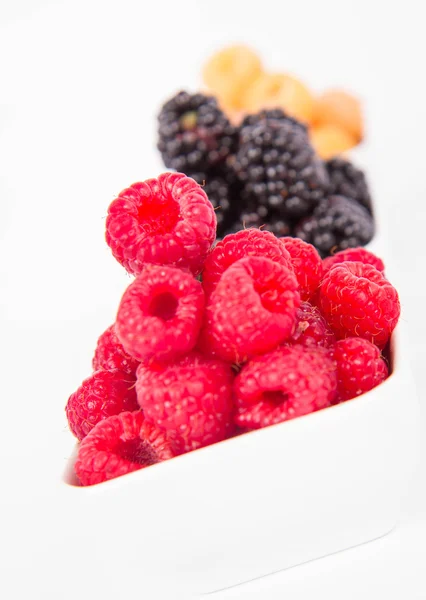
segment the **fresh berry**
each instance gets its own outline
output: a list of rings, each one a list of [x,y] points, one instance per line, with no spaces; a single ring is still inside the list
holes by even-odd
[[[273,108],[271,109],[264,109],[254,114],[247,115],[243,120],[240,127],[251,126],[270,121],[285,121],[289,122],[293,125],[301,128],[306,132],[307,130],[306,125],[292,117],[279,108]]]
[[[164,264],[190,270],[195,275],[201,271],[206,256],[215,238],[216,232],[216,217],[212,206],[203,190],[194,180],[179,173],[164,173],[156,179],[150,179],[141,183],[136,183],[121,192],[109,207],[106,225],[106,240],[115,258],[132,274],[138,275],[146,264]]]
[[[338,391],[337,400],[342,401],[354,398],[370,390],[378,385],[388,377],[388,368],[386,363],[382,357],[379,349],[373,344],[365,339],[352,337],[337,341],[333,348],[333,356],[337,366],[337,373]]]
[[[319,307],[331,328],[339,339],[350,337],[359,337],[369,340],[380,348],[384,347],[397,323],[400,313],[400,305],[397,291],[382,274],[375,267],[359,262],[344,262],[333,266],[326,273],[321,284],[319,296]]]
[[[324,318],[317,307],[312,305],[308,302],[302,302],[299,307],[296,314],[296,322],[294,330],[287,343],[296,344],[300,344],[304,346],[309,346],[329,348],[335,343],[335,337]]]
[[[197,171],[206,171],[222,163],[231,152],[234,144],[235,130],[219,107],[215,98],[198,93],[192,94],[181,91],[162,106],[158,119],[159,124],[158,133],[159,137],[158,146],[166,167],[188,174]]]
[[[97,484],[171,458],[175,455],[171,444],[166,435],[153,425],[146,421],[142,411],[138,410],[133,412],[124,412],[100,422],[81,443],[75,464],[75,472],[83,486]]]
[[[146,267],[140,275],[128,287],[121,300],[116,321],[116,333],[125,350],[138,361],[151,359],[166,360],[172,359],[189,351],[195,346],[202,320],[204,307],[204,294],[201,284],[189,274],[172,267],[152,265]]]
[[[235,176],[229,169],[218,169],[204,173],[200,172],[196,173],[191,173],[191,177],[199,183],[202,187],[215,210],[217,221],[217,237],[222,238],[231,226],[244,206],[243,205],[239,189],[240,185]]]
[[[333,124],[322,124],[313,127],[310,131],[310,141],[318,156],[324,160],[329,160],[346,152],[358,144],[356,140],[348,131],[337,125]]]
[[[378,270],[383,273],[385,269],[385,265],[381,259],[371,252],[362,247],[355,248],[350,248],[339,252],[322,260],[324,273],[330,269],[334,265],[340,263],[349,261],[356,262],[360,262],[374,266]]]
[[[239,220],[234,223],[226,232],[228,234],[237,232],[243,229],[254,228],[262,228],[263,231],[267,231],[273,234],[277,237],[288,236],[291,232],[291,224],[279,217],[269,215],[267,207],[262,206],[257,206],[247,202],[247,204],[243,211],[240,215]]]
[[[326,167],[329,175],[330,183],[330,193],[334,195],[342,195],[348,198],[355,200],[362,205],[371,213],[372,211],[372,202],[366,178],[362,170],[358,169],[350,162],[342,158],[335,158],[326,162]]]
[[[244,108],[249,112],[253,113],[265,108],[280,108],[293,117],[303,122],[309,123],[312,119],[314,107],[314,99],[308,88],[299,80],[287,74],[276,74],[264,73],[258,77],[246,91],[243,97]]]
[[[287,120],[269,119],[252,126],[241,127],[238,151],[230,163],[242,183],[245,196],[251,205],[267,207],[269,217],[280,217],[285,221],[297,220],[311,213],[324,196],[328,183],[328,176],[324,166],[314,153],[305,130]]]
[[[295,229],[296,236],[314,245],[323,258],[333,252],[353,247],[362,246],[368,243],[374,235],[374,221],[366,209],[355,201],[343,196],[331,196],[321,201],[311,216],[301,222]]]
[[[343,90],[327,90],[317,99],[314,109],[314,120],[315,124],[330,124],[338,126],[349,133],[358,142],[363,138],[363,120],[360,101],[352,95]]]
[[[323,270],[322,261],[315,247],[298,238],[286,237],[279,239],[290,255],[292,266],[299,285],[299,292],[302,300],[307,301],[314,295],[321,281]]]
[[[139,362],[130,356],[124,349],[115,332],[115,325],[110,325],[98,339],[96,348],[92,363],[94,371],[101,369],[108,370],[119,370],[134,376]]]
[[[222,275],[233,263],[242,258],[249,256],[261,256],[287,266],[291,264],[289,253],[275,236],[271,233],[263,230],[255,229],[244,229],[227,236],[215,246],[206,259],[202,276],[203,288],[207,295],[211,293],[219,281]]]
[[[141,364],[137,372],[137,394],[139,403],[148,419],[161,429],[166,431],[175,441],[179,450],[185,452],[223,440],[231,430],[231,415],[233,407],[232,396],[232,385],[233,375],[230,366],[217,360],[208,359],[195,351],[173,363],[161,366],[157,363]]]
[[[250,256],[239,260],[225,271],[207,303],[203,328],[200,337],[200,345],[204,352],[213,354],[224,360],[240,364],[252,356],[266,352],[272,349],[291,335],[295,323],[296,311],[300,303],[297,280],[293,272],[287,267],[266,257]]]
[[[325,349],[317,348],[307,348],[300,345],[281,347],[269,353],[251,360],[236,377],[234,388],[236,407],[235,421],[237,426],[244,428],[255,429],[285,421],[329,406],[335,399],[337,387],[335,366]]]
[[[83,381],[81,385],[69,398],[65,409],[70,429],[80,441],[90,432],[97,423],[111,416],[126,411],[136,410],[138,406],[136,399],[135,384],[135,377],[119,370],[110,371],[99,370]]]
[[[239,109],[243,108],[243,94],[245,90],[253,81],[257,79],[262,72],[262,67],[260,59],[252,49],[243,45],[233,45],[222,49],[211,56],[204,66],[203,73],[203,78],[204,82],[213,93],[219,98],[221,103],[228,109]]]

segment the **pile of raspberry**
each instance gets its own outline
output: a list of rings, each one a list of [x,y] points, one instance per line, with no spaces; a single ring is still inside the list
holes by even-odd
[[[363,172],[343,158],[322,159],[316,152],[306,126],[279,108],[274,108],[247,115],[238,125],[231,124],[213,96],[180,91],[163,105],[158,118],[158,147],[166,167],[186,174],[203,186],[217,214],[218,238],[246,227],[262,227],[280,237],[297,236],[314,245],[322,257],[350,247],[365,246],[374,236],[374,226],[369,189]]]
[[[397,291],[385,277],[383,261],[363,247],[342,251],[323,260],[313,246],[298,238],[280,237],[262,229],[250,228],[233,233],[216,242],[216,214],[201,185],[182,173],[165,173],[156,178],[137,183],[122,191],[109,207],[106,223],[106,240],[115,258],[134,278],[122,296],[114,323],[99,337],[93,359],[93,372],[69,398],[65,408],[70,428],[80,442],[74,469],[81,486],[96,484],[249,431],[280,423],[359,396],[381,383],[389,374],[387,355],[390,336],[401,314]]]

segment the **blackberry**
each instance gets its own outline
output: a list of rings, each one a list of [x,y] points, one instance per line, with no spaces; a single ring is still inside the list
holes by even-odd
[[[265,119],[253,125],[241,127],[237,154],[229,160],[231,165],[243,185],[243,189],[248,202],[256,206],[263,206],[267,208],[266,222],[273,216],[279,217],[284,221],[292,222],[310,214],[326,194],[328,183],[328,176],[324,165],[316,155],[309,142],[307,130],[287,119]]]
[[[364,173],[350,162],[341,158],[335,158],[326,162],[326,167],[329,175],[330,183],[330,193],[334,195],[342,195],[348,198],[355,200],[365,207],[372,214],[372,205],[371,198],[366,179]]]
[[[260,228],[269,231],[278,237],[282,237],[291,235],[291,226],[288,222],[277,216],[268,215],[268,212],[266,208],[262,206],[256,208],[248,206],[241,214],[239,218],[224,234],[234,233],[242,229],[251,227]]]
[[[298,126],[306,132],[307,130],[306,126],[302,123],[294,118],[286,114],[283,110],[279,108],[273,109],[265,109],[255,114],[249,115],[244,118],[240,126],[240,130],[244,127],[249,126],[253,126],[266,121],[267,122],[273,120],[282,121],[286,121],[293,124],[294,126]]]
[[[239,183],[234,175],[225,169],[213,170],[206,173],[198,172],[189,175],[202,186],[215,210],[217,221],[217,237],[223,237],[228,229],[241,211],[241,197],[239,193]]]
[[[314,245],[323,258],[332,253],[352,247],[364,246],[371,240],[374,234],[374,222],[372,217],[365,208],[354,200],[340,195],[334,195],[322,200],[311,216],[303,220],[295,229],[295,235],[305,241]]]
[[[181,91],[164,104],[158,117],[158,147],[166,167],[182,172],[188,175],[192,172],[204,172],[223,162],[233,149],[235,141],[235,129],[218,106],[215,98],[198,93],[192,94]]]

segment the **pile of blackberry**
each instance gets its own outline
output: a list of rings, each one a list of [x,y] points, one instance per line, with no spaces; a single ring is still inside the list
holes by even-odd
[[[203,186],[216,211],[218,223],[218,238],[247,227],[261,227],[279,236],[298,236],[316,246],[322,256],[353,246],[365,245],[374,235],[374,227],[369,190],[363,173],[348,161],[338,158],[325,162],[318,157],[311,146],[306,127],[279,109],[265,110],[245,118],[239,127],[232,126],[212,96],[179,92],[164,105],[159,115],[158,146],[166,166],[192,177]]]

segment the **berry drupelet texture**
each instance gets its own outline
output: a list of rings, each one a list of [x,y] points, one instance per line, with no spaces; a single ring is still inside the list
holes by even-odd
[[[284,265],[291,267],[291,260],[290,255],[283,245],[273,234],[267,231],[253,228],[241,230],[235,233],[227,235],[224,239],[217,243],[208,256],[205,262],[202,277],[203,287],[207,296],[211,294],[224,272],[239,259],[250,256],[257,256],[267,258]]]
[[[199,344],[201,348],[207,355],[211,354],[229,362],[241,364],[251,357],[271,350],[290,336],[294,326],[297,309],[300,303],[297,280],[291,268],[264,257],[248,256],[237,261],[225,271],[207,303]]]
[[[337,366],[337,372],[338,390],[337,401],[342,401],[354,398],[370,390],[378,385],[388,377],[388,367],[377,346],[365,339],[352,337],[337,341],[333,348],[332,354]]]
[[[374,222],[368,210],[355,201],[343,196],[335,195],[322,200],[311,216],[301,221],[295,228],[295,235],[305,241],[315,246],[322,257],[327,257],[330,253],[352,247],[363,246],[371,240],[374,234]]]
[[[146,267],[140,275],[129,285],[120,302],[116,322],[116,333],[121,343],[127,352],[139,361],[152,359],[163,360],[172,359],[189,351],[195,346],[202,321],[205,302],[201,283],[190,274],[175,268],[156,265]]]
[[[372,202],[370,193],[366,178],[364,173],[350,162],[342,158],[334,158],[326,162],[326,166],[330,181],[330,194],[335,195],[341,195],[356,201],[367,209],[371,214],[372,210]]]
[[[98,339],[97,344],[92,362],[92,366],[95,371],[100,369],[107,370],[119,370],[129,374],[135,376],[136,371],[139,361],[130,356],[124,349],[117,336],[115,330],[115,324],[107,328],[104,332]]]
[[[192,179],[180,173],[164,173],[157,178],[134,184],[121,192],[109,207],[106,223],[106,240],[118,262],[124,266],[129,273],[138,275],[146,264],[170,265],[189,270],[196,276],[201,270],[205,259],[215,239],[216,233],[216,217],[212,206],[202,188]]]
[[[99,423],[82,442],[79,448],[75,466],[76,474],[83,486],[91,485],[103,482],[171,458],[175,455],[175,451],[166,435],[153,425],[147,422],[142,412],[138,410],[130,412],[124,412]]]
[[[142,365],[138,368],[136,389],[139,403],[148,419],[161,429],[167,432],[179,452],[185,452],[223,440],[232,430],[232,420],[231,416],[233,408],[232,395],[233,374],[229,364],[207,358],[195,351],[178,360],[164,365],[159,365],[154,362]]]
[[[400,304],[397,291],[382,274],[375,267],[359,262],[343,262],[333,266],[326,273],[322,281],[318,301],[318,306],[338,339],[350,337],[358,337],[366,339],[381,348],[385,346],[398,321],[400,314]]]
[[[233,151],[235,142],[235,130],[219,107],[216,98],[199,93],[190,94],[182,90],[163,105],[158,118],[158,147],[166,167],[188,174],[199,172],[207,172],[212,168],[223,163],[227,156]]]
[[[236,407],[235,421],[236,425],[243,428],[256,429],[298,417],[329,406],[335,399],[337,392],[337,383],[335,366],[326,349],[296,345],[281,347],[267,354],[254,358],[244,366],[236,378],[234,388]]]
[[[325,167],[315,154],[304,128],[287,119],[266,118],[253,125],[247,125],[241,128],[238,149],[230,163],[241,182],[247,202],[256,207],[261,206],[267,208],[266,222],[273,217],[279,217],[285,221],[296,221],[305,216],[310,214],[324,196],[328,185],[328,177]]]
[[[373,266],[383,274],[385,270],[385,266],[381,258],[380,258],[371,252],[362,247],[356,247],[343,250],[324,259],[323,260],[323,267],[324,273],[330,269],[333,265],[344,262],[361,262],[365,264],[369,264]]]
[[[97,423],[111,416],[126,411],[132,411],[138,408],[135,389],[135,377],[119,370],[110,371],[98,370],[84,380],[80,387],[69,397],[66,407],[66,413],[70,430],[80,441],[90,432]]]

